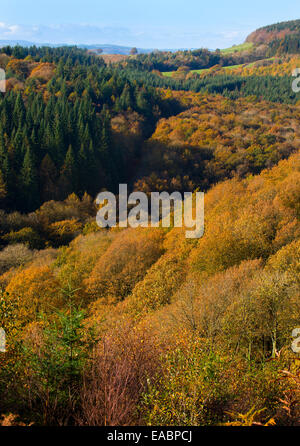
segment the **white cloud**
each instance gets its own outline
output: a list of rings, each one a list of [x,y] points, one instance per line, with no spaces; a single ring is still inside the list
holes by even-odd
[[[8,36],[13,38],[13,37],[18,35],[20,31],[22,31],[20,26],[18,25],[10,25],[3,22],[0,22],[0,38],[8,37]]]

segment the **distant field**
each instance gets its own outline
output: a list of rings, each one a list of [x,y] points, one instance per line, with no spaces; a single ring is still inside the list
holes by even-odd
[[[192,70],[189,72],[194,73],[195,73],[199,74],[210,70],[208,69],[200,69],[198,70]],[[172,77],[173,73],[177,72],[176,71],[173,71],[169,72],[162,72],[162,75],[166,77]]]
[[[245,68],[249,68],[255,66],[258,62],[267,61],[271,61],[276,59],[275,55],[274,57],[263,59],[249,63],[236,65],[228,66],[222,68],[225,70],[231,70],[243,67]],[[200,74],[208,71],[211,69],[201,69],[197,70],[192,70],[189,72]],[[166,77],[172,77],[173,73],[175,73],[175,71],[171,71],[173,72],[162,72],[162,75]]]
[[[227,70],[232,69],[239,68],[243,66],[245,64],[238,64],[240,65],[236,65],[223,67],[223,69]]]
[[[190,73],[194,73],[201,74],[210,70],[211,69],[200,69],[198,70],[191,70]],[[172,77],[173,73],[175,73],[175,71],[171,71],[173,72],[162,72],[162,75],[166,77]],[[235,66],[222,67],[227,70],[228,69],[233,69],[238,68],[244,66],[242,65],[233,65]]]
[[[221,52],[221,53],[226,54],[230,54],[236,52],[240,52],[251,49],[253,47],[253,43],[251,42],[246,42],[244,43],[239,45],[235,45],[231,47],[226,49],[222,49]]]

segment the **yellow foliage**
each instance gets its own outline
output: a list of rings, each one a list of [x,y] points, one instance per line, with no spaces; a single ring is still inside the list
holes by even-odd
[[[159,229],[152,229],[138,228],[118,232],[113,242],[96,264],[90,276],[85,282],[89,295],[95,300],[100,298],[112,302],[123,300],[131,291],[137,282],[143,279],[149,267],[156,262],[163,252],[162,244],[164,235],[163,231]]]
[[[144,316],[147,312],[156,310],[162,306],[169,304],[171,301],[172,297],[184,280],[186,273],[186,269],[184,263],[174,254],[168,253],[161,257],[148,271],[144,279],[138,283],[133,290],[132,295],[127,298],[123,307],[125,311],[128,311],[132,314],[139,317]]]
[[[55,242],[60,244],[69,242],[75,237],[73,236],[79,235],[82,228],[82,224],[76,220],[72,219],[70,220],[66,220],[60,221],[50,224],[49,229],[51,239]]]
[[[5,290],[9,293],[11,299],[20,299],[20,312],[19,316],[21,320],[28,321],[35,320],[38,313],[42,311],[48,311],[63,304],[60,297],[60,285],[49,266],[31,267],[17,273],[11,280]]]

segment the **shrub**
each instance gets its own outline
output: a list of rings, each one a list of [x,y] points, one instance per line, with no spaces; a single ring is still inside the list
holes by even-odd
[[[1,275],[7,271],[11,268],[14,268],[25,264],[30,261],[33,257],[33,253],[26,245],[22,244],[15,244],[5,247],[0,253],[0,273]]]
[[[147,386],[147,380],[153,376],[159,364],[157,349],[149,333],[140,332],[130,324],[119,323],[112,332],[108,333],[103,339],[96,350],[90,365],[86,370],[83,387],[81,394],[82,408],[82,414],[78,424],[93,426],[101,426],[132,425],[140,423],[140,415],[137,410],[141,397]]]
[[[50,224],[49,229],[49,235],[50,239],[55,246],[65,245],[71,242],[74,238],[80,234],[82,228],[82,224],[76,220],[63,220]]]
[[[10,244],[13,244],[22,243],[26,245],[31,249],[39,249],[43,247],[44,246],[44,242],[42,238],[40,236],[34,229],[28,227],[24,228],[23,228],[18,231],[12,231],[2,237],[2,239],[6,242]]]

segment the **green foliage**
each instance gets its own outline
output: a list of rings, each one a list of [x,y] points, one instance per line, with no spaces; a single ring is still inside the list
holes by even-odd
[[[28,72],[22,74],[22,91],[9,90],[0,100],[0,122],[1,130],[0,153],[0,198],[6,208],[22,210],[26,212],[35,210],[43,201],[53,199],[64,199],[72,192],[82,195],[86,192],[94,195],[104,188],[117,189],[117,185],[126,178],[123,165],[132,162],[132,155],[123,147],[116,147],[114,138],[111,131],[111,119],[118,113],[136,112],[147,117],[147,131],[152,128],[163,106],[159,94],[146,85],[129,79],[127,73],[120,73],[117,69],[103,67],[102,59],[89,56],[84,52],[73,48],[56,50],[31,48],[23,49],[12,49],[6,48],[7,54],[19,54],[20,59],[11,59],[9,63],[13,69],[25,65]],[[35,74],[43,69],[49,71],[46,77],[38,77],[38,82],[33,82]],[[24,55],[29,53],[34,61],[23,60]]]
[[[22,243],[29,247],[31,249],[40,249],[45,246],[43,241],[37,232],[33,229],[29,227],[25,227],[17,231],[12,231],[8,233],[2,237],[4,241],[10,244],[15,244]]]
[[[205,345],[202,345],[200,339],[185,348],[179,348],[165,357],[163,373],[155,380],[148,382],[148,389],[143,398],[146,425],[189,426],[214,424],[220,417],[219,409],[226,402],[228,389],[223,374],[227,362],[214,354],[206,351]]]
[[[66,302],[64,310],[57,311],[52,319],[47,318],[41,313],[39,324],[33,332],[29,333],[22,346],[22,362],[18,367],[23,368],[25,359],[25,365],[28,370],[24,384],[24,398],[28,398],[31,404],[41,409],[40,421],[44,424],[62,424],[71,423],[78,404],[79,392],[82,381],[83,368],[89,353],[89,345],[94,336],[92,330],[86,331],[84,325],[85,312],[73,304],[73,295],[75,291],[70,288],[64,291]]]

